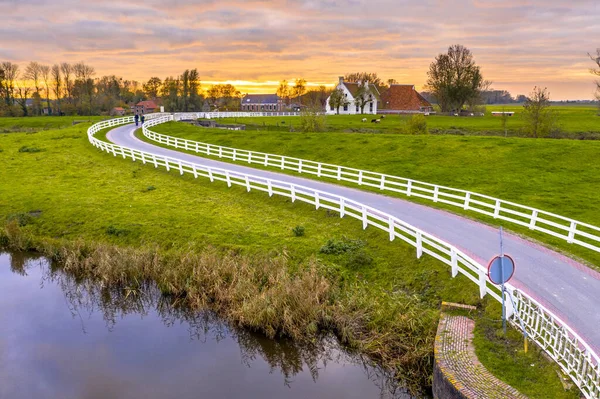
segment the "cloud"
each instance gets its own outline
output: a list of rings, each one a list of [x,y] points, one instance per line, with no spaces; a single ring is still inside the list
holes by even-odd
[[[334,82],[341,73],[362,70],[375,71],[385,78],[393,78],[421,86],[425,83],[427,68],[434,57],[452,44],[460,43],[471,49],[486,78],[496,82],[493,86],[517,92],[528,92],[532,83],[549,87],[556,98],[590,98],[594,80],[588,75],[586,53],[600,45],[595,41],[600,35],[600,3],[596,0],[435,0],[424,0],[417,3],[406,0],[297,0],[237,0],[109,1],[88,3],[75,0],[64,0],[58,3],[44,0],[22,1],[0,0],[0,55],[1,59],[24,63],[34,60],[46,63],[85,61],[93,64],[99,74],[117,74],[129,79],[145,80],[151,76],[178,75],[185,68],[197,68],[203,78],[214,80],[280,80],[302,76],[313,82]]]

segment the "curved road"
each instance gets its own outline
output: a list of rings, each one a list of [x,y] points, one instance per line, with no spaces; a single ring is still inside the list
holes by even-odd
[[[293,183],[344,196],[385,212],[396,217],[456,246],[484,265],[499,252],[497,229],[447,212],[387,196],[289,175],[252,168],[203,158],[160,147],[141,141],[134,136],[135,125],[125,125],[114,129],[107,134],[108,139],[118,145],[180,159],[191,162]],[[600,274],[575,261],[549,249],[511,234],[505,234],[504,251],[513,257],[517,265],[517,270],[511,283],[517,288],[521,288],[566,322],[599,354],[600,346]]]

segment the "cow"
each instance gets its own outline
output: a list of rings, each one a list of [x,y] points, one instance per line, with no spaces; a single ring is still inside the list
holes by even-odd
[[[382,121],[379,119],[373,119],[372,118],[371,123],[379,123]]]
[[[381,115],[380,119],[381,117],[381,119],[385,119],[385,115]]]
[[[368,121],[367,120],[366,118],[362,118],[362,121],[363,123]]]

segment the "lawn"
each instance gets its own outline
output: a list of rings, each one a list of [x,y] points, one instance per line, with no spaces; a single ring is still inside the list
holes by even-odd
[[[21,132],[36,132],[41,130],[56,129],[60,129],[69,127],[79,123],[91,121],[99,121],[107,118],[108,117],[94,116],[37,116],[35,117],[0,117],[0,133]]]
[[[430,132],[434,134],[475,135],[504,135],[500,117],[490,115],[492,111],[514,111],[515,115],[507,119],[508,136],[523,136],[521,130],[524,124],[523,117],[523,107],[518,105],[509,105],[505,106],[493,105],[486,108],[485,116],[479,117],[460,117],[436,115],[427,116],[427,122]],[[565,137],[577,138],[582,136],[590,138],[600,139],[600,118],[597,107],[591,106],[566,106],[562,105],[550,107],[556,112],[558,125],[563,132]],[[327,117],[327,131],[332,132],[396,133],[402,133],[407,120],[409,116],[387,115],[380,124],[374,124],[370,122],[374,115],[336,115]],[[252,130],[283,130],[298,129],[298,117],[254,117],[252,118],[228,118],[220,120],[225,123],[234,122],[246,124]],[[360,122],[364,118],[368,118],[366,123]]]
[[[475,285],[463,278],[450,279],[450,272],[446,266],[429,257],[416,260],[414,248],[399,242],[390,243],[386,233],[372,228],[363,231],[359,222],[327,211],[316,211],[310,206],[256,192],[247,193],[240,187],[228,188],[223,184],[167,172],[100,152],[89,144],[86,134],[87,124],[67,128],[26,133],[0,134],[0,219],[19,221],[22,231],[32,236],[32,247],[58,253],[57,245],[97,245],[115,246],[117,253],[126,253],[128,248],[155,248],[161,254],[190,258],[186,253],[200,253],[214,247],[224,256],[284,257],[293,274],[303,264],[317,261],[321,273],[340,287],[341,292],[334,297],[347,304],[347,308],[336,308],[335,317],[360,314],[347,326],[377,335],[380,339],[366,341],[358,347],[378,358],[387,345],[419,344],[414,351],[419,357],[420,367],[430,363],[437,311],[441,299],[485,306],[489,300],[479,301]],[[188,285],[192,275],[176,275],[173,269],[159,269],[168,291]],[[120,262],[119,276],[136,276],[131,262]],[[562,397],[550,387],[536,397]],[[551,368],[550,372],[538,376],[543,380],[557,378]],[[297,225],[304,228],[304,235],[292,232]],[[428,375],[421,375],[420,386],[427,385]],[[356,292],[371,293],[368,297],[354,296]],[[187,287],[188,296],[192,289],[201,291],[203,287]],[[391,365],[396,358],[382,356]],[[306,333],[315,332],[311,322]],[[497,318],[497,313],[488,313],[486,317]],[[319,325],[326,330],[331,321]]]
[[[600,152],[600,141],[539,139],[465,136],[414,136],[391,134],[352,134],[336,132],[320,133],[298,133],[282,131],[232,131],[202,128],[174,122],[153,127],[155,131],[174,136],[219,145],[295,157],[383,173],[476,192],[544,210],[600,227],[600,164],[598,160]],[[576,255],[596,265],[600,265],[600,257],[596,252],[568,244],[562,240],[506,222],[504,227],[534,238]],[[496,225],[494,219],[454,207],[445,208]],[[429,201],[420,201],[431,206],[435,205]],[[309,178],[317,178],[312,175],[304,175]],[[262,167],[254,163],[252,167]],[[328,120],[337,120],[337,116]]]

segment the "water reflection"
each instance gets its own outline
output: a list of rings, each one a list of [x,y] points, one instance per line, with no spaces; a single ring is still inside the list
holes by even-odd
[[[65,273],[56,265],[51,265],[43,258],[21,253],[0,255],[0,398],[40,397],[49,398],[189,398],[227,398],[231,397],[258,398],[275,397],[298,398],[409,398],[388,375],[359,356],[341,350],[333,339],[325,339],[311,346],[298,345],[288,340],[271,340],[243,329],[235,328],[210,312],[192,312],[161,294],[153,284],[142,282],[135,289],[111,286],[79,279]]]

